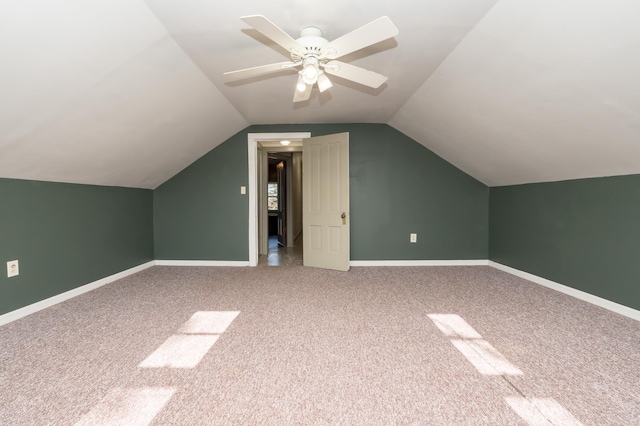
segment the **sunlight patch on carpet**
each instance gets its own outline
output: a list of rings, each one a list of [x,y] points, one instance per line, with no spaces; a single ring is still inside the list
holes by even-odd
[[[534,426],[543,425],[548,426],[552,425],[573,426],[583,426],[583,424],[579,421],[567,410],[560,404],[552,398],[535,398],[513,397],[504,398],[507,403],[518,415],[530,425]]]
[[[107,395],[88,413],[79,420],[75,425],[80,426],[109,425],[130,426],[146,426],[150,424],[154,418],[165,406],[175,391],[175,388],[153,388],[148,387],[135,389],[119,388],[111,389]]]
[[[222,334],[226,331],[229,326],[240,313],[239,311],[196,311],[179,329],[177,333],[171,336],[138,366],[142,368],[195,368],[200,362]]]
[[[224,333],[234,319],[239,315],[240,311],[199,311],[194,313],[190,319],[182,325],[178,332],[185,334],[220,334]]]
[[[485,340],[475,339],[477,340],[451,340],[452,343],[482,375],[523,375],[522,371],[509,362],[504,356]]]
[[[163,367],[180,368],[193,368],[197,366],[202,359],[215,343],[219,337],[218,335],[172,335],[159,347],[143,361],[138,366],[142,368],[159,368]]]
[[[428,316],[440,330],[448,337],[456,337],[464,339],[480,339],[483,337],[461,317],[455,314],[429,314]]]
[[[455,314],[429,314],[428,316],[442,333],[446,336],[452,338],[451,342],[480,373],[484,375],[523,375],[522,371],[509,362],[503,355],[488,342],[482,339],[482,335],[479,333],[460,316]]]

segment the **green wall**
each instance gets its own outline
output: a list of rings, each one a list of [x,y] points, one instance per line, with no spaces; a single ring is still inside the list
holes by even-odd
[[[0,272],[0,315],[155,259],[248,261],[248,197],[239,193],[240,186],[247,185],[247,133],[292,132],[310,131],[314,136],[343,132],[350,132],[351,260],[489,259],[640,310],[640,262],[636,260],[640,238],[640,175],[488,188],[393,128],[384,124],[254,125],[236,134],[152,192],[148,190],[4,179],[0,179],[0,264],[4,271],[7,260],[19,259],[21,275],[11,278]],[[418,232],[418,244],[408,243],[408,234]]]
[[[625,176],[490,188],[490,247],[489,258],[494,261],[583,291],[640,310],[640,264],[638,256],[640,252],[640,175]]]
[[[488,187],[470,177],[403,134],[385,124],[343,124],[317,125],[272,125],[252,126],[230,138],[154,191],[154,227],[156,259],[248,261],[248,197],[239,193],[240,185],[248,185],[247,133],[292,132],[310,131],[313,136],[343,132],[350,132],[351,260],[436,259],[486,259],[488,255]],[[418,244],[412,244],[408,241],[410,232],[418,232]]]
[[[6,179],[0,179],[0,268],[0,315],[64,292],[149,261],[153,259],[153,240],[152,191],[146,190]],[[20,276],[10,278],[6,277],[6,261],[19,260]]]
[[[248,261],[248,195],[240,195],[240,186],[248,186],[248,150],[246,133],[241,132],[232,137],[153,191],[155,258],[159,260],[199,260]]]

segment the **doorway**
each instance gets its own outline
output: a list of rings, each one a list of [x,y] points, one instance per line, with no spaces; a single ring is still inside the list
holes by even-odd
[[[248,193],[249,198],[248,202],[249,206],[248,243],[249,266],[258,266],[259,248],[264,241],[259,236],[259,229],[265,226],[264,222],[264,217],[260,215],[259,206],[262,196],[259,189],[259,177],[263,172],[262,162],[258,160],[264,156],[263,147],[258,148],[258,142],[263,143],[267,141],[278,142],[282,140],[301,140],[311,136],[310,132],[301,132],[297,133],[250,133],[247,135],[248,139]]]
[[[287,151],[282,151],[282,146],[276,146],[276,150],[268,144],[259,143],[263,152],[266,151],[266,160],[261,165],[267,169],[267,173],[261,173],[262,181],[266,181],[266,203],[260,203],[259,209],[267,208],[266,230],[259,231],[267,242],[266,247],[261,247],[258,264],[270,266],[303,266],[302,213],[302,153],[299,144],[290,145]],[[261,184],[261,193],[264,193],[264,185]],[[264,215],[261,209],[260,215]]]
[[[268,157],[270,152],[301,152],[300,168],[303,160],[310,165],[309,173],[299,173],[305,177],[299,191],[305,195],[305,208],[296,233],[292,214],[285,221],[287,227],[286,234],[287,248],[293,246],[294,237],[298,236],[304,226],[306,237],[303,246],[303,251],[309,251],[309,256],[303,252],[303,265],[347,271],[350,263],[349,246],[349,228],[350,216],[349,212],[348,133],[329,135],[314,138],[307,132],[299,133],[248,133],[248,199],[249,209],[248,244],[249,266],[257,266],[260,254],[269,254],[268,231],[267,189]],[[298,141],[299,147],[279,145],[282,140]],[[311,243],[305,241],[311,237]],[[277,247],[286,247],[280,243]],[[309,194],[313,196],[307,200]]]
[[[249,266],[257,266],[260,254],[268,254],[268,211],[266,205],[267,201],[268,161],[269,152],[290,153],[301,152],[302,146],[300,141],[311,136],[309,132],[300,132],[296,133],[248,133],[248,186],[249,222],[248,226],[249,234]],[[284,146],[279,143],[283,140],[292,140],[291,146]],[[291,239],[296,234],[289,234]]]

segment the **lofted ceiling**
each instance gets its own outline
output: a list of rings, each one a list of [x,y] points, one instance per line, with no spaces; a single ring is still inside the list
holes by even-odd
[[[480,181],[491,186],[640,173],[640,2],[629,0],[596,1],[592,0],[439,0],[376,2],[358,0],[313,2],[288,0],[225,2],[206,0],[10,0],[0,3],[0,177],[146,188],[156,187],[226,139],[251,124],[326,123],[352,122],[388,123]],[[284,71],[249,80],[227,81],[224,72],[287,60],[286,52],[240,20],[241,15],[264,15],[295,38],[305,26],[317,26],[330,41],[379,17],[388,16],[400,31],[398,36],[340,59],[390,77],[380,89],[372,89],[332,76],[333,87],[322,94],[314,90],[309,102],[292,103],[296,72]]]

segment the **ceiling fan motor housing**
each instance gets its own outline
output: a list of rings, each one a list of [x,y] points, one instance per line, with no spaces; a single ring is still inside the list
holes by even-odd
[[[300,31],[300,36],[296,41],[300,46],[304,48],[304,51],[292,51],[291,55],[293,62],[298,62],[302,61],[306,58],[312,56],[317,58],[322,55],[322,48],[330,42],[322,37],[322,33],[320,29],[316,27],[307,27]]]

